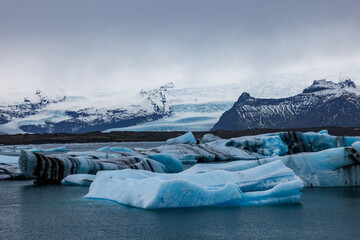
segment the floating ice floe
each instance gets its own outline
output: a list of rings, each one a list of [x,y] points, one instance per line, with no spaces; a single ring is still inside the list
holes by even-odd
[[[35,153],[44,152],[66,152],[69,150],[65,147],[58,147],[56,148],[45,149],[39,148],[34,148],[27,150]]]
[[[97,149],[97,151],[101,151],[114,152],[123,152],[132,153],[132,150],[128,148],[122,147],[104,147]]]
[[[280,161],[276,161],[271,163],[266,164],[242,171],[234,172],[220,170],[194,174],[185,172],[173,174],[160,174],[147,171],[136,171],[128,169],[120,171],[104,171],[98,172],[94,181],[91,185],[86,198],[96,198],[113,200],[119,203],[135,207],[147,209],[188,207],[221,206],[235,206],[288,203],[295,203],[300,201],[302,196],[301,190],[303,187],[303,182],[292,170],[288,168]]]
[[[16,149],[21,150],[28,149],[31,147],[25,146],[17,146]]]
[[[25,178],[23,174],[21,172],[18,166],[18,157],[14,156],[12,156],[0,155],[0,180],[9,179],[23,179]]]
[[[95,179],[96,175],[92,174],[73,174],[65,177],[61,182],[62,185],[69,186],[90,186],[91,184]]]

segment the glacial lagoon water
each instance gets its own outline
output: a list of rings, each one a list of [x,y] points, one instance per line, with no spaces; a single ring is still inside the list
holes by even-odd
[[[167,239],[360,239],[360,187],[328,188],[322,188],[304,189],[303,198],[299,204],[221,208],[199,208],[177,209],[145,210],[124,206],[112,201],[84,199],[83,197],[88,191],[88,187],[68,187],[59,185],[37,186],[30,181],[0,181],[0,239]],[[84,145],[66,145],[70,150],[90,150]],[[151,147],[157,143],[143,143],[138,147]],[[93,144],[91,150],[95,149],[110,144]],[[116,144],[125,147],[134,147],[130,144]]]
[[[0,185],[0,239],[359,239],[360,233],[359,221],[360,217],[360,187],[305,189],[302,201],[298,204],[226,208],[201,208],[179,209],[145,210],[128,207],[106,200],[93,200],[81,198],[89,191],[87,187],[67,187],[59,185],[43,186],[34,186],[31,181],[2,181]]]

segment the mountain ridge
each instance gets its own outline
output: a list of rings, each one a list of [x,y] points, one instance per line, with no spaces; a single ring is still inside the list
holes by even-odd
[[[355,83],[349,79],[342,82],[336,83],[324,80],[315,80],[312,85],[304,89],[302,93],[287,98],[271,99],[256,98],[251,97],[249,93],[243,92],[233,106],[221,116],[219,120],[211,130],[237,130],[259,128],[283,128],[329,126],[351,127],[360,125],[360,92]]]
[[[47,97],[42,97],[41,91],[36,91],[35,95],[39,98],[32,101],[25,97],[23,103],[19,103],[0,106],[0,122],[3,133],[7,133],[6,127],[13,127],[17,132],[38,133],[81,133],[105,130],[112,127],[125,127],[145,122],[156,120],[166,116],[170,115],[171,111],[167,103],[167,93],[168,89],[172,88],[174,84],[167,84],[159,88],[146,91],[142,90],[138,95],[138,102],[127,106],[111,107],[101,107],[91,106],[74,109],[63,107],[59,107],[59,104],[67,104],[72,107],[72,99],[66,96],[58,97],[54,99]],[[55,109],[48,110],[55,105]]]

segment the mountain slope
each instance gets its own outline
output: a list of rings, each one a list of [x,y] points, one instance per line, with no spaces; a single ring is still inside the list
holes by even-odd
[[[0,131],[4,133],[19,133],[23,132],[34,133],[81,133],[93,131],[101,131],[109,128],[118,127],[125,127],[159,119],[170,114],[171,111],[166,100],[168,89],[172,88],[174,84],[168,84],[157,89],[146,91],[142,91],[132,100],[133,104],[125,105],[121,104],[121,99],[111,100],[111,102],[103,103],[97,106],[83,97],[68,97],[64,96],[58,99],[45,98],[41,96],[40,91],[35,94],[39,96],[33,100],[24,99],[25,102],[0,106]]]
[[[232,108],[225,112],[214,126],[212,130],[236,130],[260,128],[280,128],[330,126],[339,126],[343,127],[352,126],[360,126],[360,92],[353,81],[349,80],[338,83],[324,80],[315,81],[310,87],[304,89],[302,93],[292,97],[276,99],[264,99],[251,97],[248,93],[244,92],[235,103]]]

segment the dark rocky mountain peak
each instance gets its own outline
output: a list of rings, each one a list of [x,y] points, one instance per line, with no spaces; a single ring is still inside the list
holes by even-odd
[[[324,80],[315,80],[312,85],[304,89],[302,93],[288,98],[270,99],[253,98],[247,92],[243,92],[232,108],[225,112],[214,126],[212,130],[237,130],[261,128],[298,128],[328,126],[350,127],[355,126],[360,126],[360,92],[355,83],[349,79],[338,83]]]

